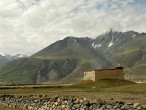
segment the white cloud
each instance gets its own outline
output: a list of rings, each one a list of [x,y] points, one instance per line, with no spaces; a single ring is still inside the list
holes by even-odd
[[[123,31],[132,30],[140,32],[146,32],[145,28],[146,26],[146,15],[143,13],[146,13],[146,4],[137,3],[135,0],[67,0],[10,0],[0,1],[0,42],[0,48],[1,48],[0,52],[16,54],[14,53],[20,53],[30,55],[47,46],[57,40],[62,39],[67,36],[87,36],[91,37],[96,36],[112,28],[119,31]]]

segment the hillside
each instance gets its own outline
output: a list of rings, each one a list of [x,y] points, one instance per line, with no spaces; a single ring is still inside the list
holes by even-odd
[[[82,80],[83,74],[83,70],[89,68],[100,68],[111,67],[111,65],[106,59],[100,52],[94,50],[91,44],[92,43],[90,38],[82,38],[68,37],[64,39],[56,42],[42,50],[35,54],[31,56],[31,58],[35,58],[56,60],[56,58],[59,62],[62,59],[66,60],[68,59],[73,60],[77,60],[77,62],[76,66],[72,72],[68,74],[63,77],[58,81],[65,82],[69,82]],[[50,71],[46,74],[52,74],[49,69],[46,70]],[[59,73],[64,70],[62,70],[59,72],[57,69],[59,75],[60,74],[62,73]],[[68,68],[68,69],[70,68],[66,66],[63,68]]]
[[[41,83],[64,82],[72,82],[82,80],[83,74],[83,69],[88,69],[111,68],[117,66],[123,66],[125,69],[125,76],[127,79],[134,80],[144,79],[146,75],[145,70],[146,72],[146,62],[145,58],[146,52],[146,33],[138,33],[133,31],[123,32],[118,32],[111,30],[107,32],[100,35],[93,39],[86,37],[87,38],[66,37],[65,39],[57,41],[54,43],[36,53],[28,58],[20,59],[9,62],[5,64],[0,67],[0,82],[3,83]]]
[[[0,81],[1,83],[5,82],[10,83],[43,83],[62,82],[72,82],[82,80],[83,74],[83,70],[89,68],[99,68],[110,67],[111,65],[103,56],[92,48],[89,38],[80,38],[68,37],[60,41],[58,41],[42,50],[39,52],[33,55],[29,58],[21,59],[10,62],[4,65],[0,68],[0,72],[2,77],[0,77]]]

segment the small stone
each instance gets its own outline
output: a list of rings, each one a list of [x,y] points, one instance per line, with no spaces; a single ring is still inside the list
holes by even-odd
[[[137,109],[138,110],[142,110],[142,106],[138,106]]]
[[[105,105],[102,105],[99,110],[104,110],[106,108]]]
[[[60,107],[64,108],[67,106],[63,105]]]
[[[119,107],[116,105],[112,108],[117,109]]]
[[[122,105],[121,108],[122,110],[125,109],[124,105],[123,107]]]
[[[53,103],[57,106],[58,104],[58,102]]]
[[[129,105],[133,105],[133,103],[129,102],[125,104]]]
[[[139,103],[134,103],[133,106],[135,108],[137,108],[139,105]]]
[[[108,109],[111,109],[112,107],[112,105],[106,105],[107,110]]]
[[[81,106],[79,104],[75,104],[74,107],[74,108],[78,108],[77,109]]]
[[[128,105],[124,105],[125,110],[126,109],[130,109],[131,107]]]
[[[112,97],[110,100],[114,100]]]

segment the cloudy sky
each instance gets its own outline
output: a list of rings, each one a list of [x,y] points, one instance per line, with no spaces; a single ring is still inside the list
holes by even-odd
[[[18,53],[23,54],[30,55],[56,41],[62,39],[67,36],[71,36],[84,37],[88,36],[90,37],[94,37],[109,30],[109,29],[113,29],[117,31],[125,31],[132,30],[140,32],[146,32],[146,0],[0,0],[0,53],[7,53],[14,54]]]

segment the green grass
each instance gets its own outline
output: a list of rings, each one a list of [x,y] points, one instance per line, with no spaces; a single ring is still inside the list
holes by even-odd
[[[112,88],[119,87],[127,85],[134,85],[135,83],[128,81],[122,80],[118,80],[106,79],[104,80],[100,80],[96,82],[90,81],[83,81],[78,83],[74,83],[74,84],[68,88],[70,88],[74,89],[72,88],[81,89],[85,91],[92,91],[90,92],[94,91],[101,92],[106,92],[105,89],[108,88]]]
[[[113,92],[124,93],[137,94],[142,94],[146,95],[146,83],[142,83],[140,84],[127,85],[113,88],[106,88],[105,91],[109,92]]]
[[[138,51],[141,47],[142,46],[138,43],[134,43],[136,44],[130,44],[128,47],[124,48],[123,53],[123,54],[127,54],[132,53]]]
[[[67,85],[60,87],[56,88],[58,87],[50,88],[26,88],[10,89],[1,89],[0,94],[15,94],[19,95],[21,94],[25,95],[34,94],[49,94],[51,92],[58,92],[71,91],[75,91],[88,92],[90,92],[88,91],[93,92],[97,91],[104,92],[104,89],[108,88],[112,88],[121,87],[127,85],[135,85],[135,83],[129,81],[121,80],[101,80],[96,82],[88,81],[84,81],[77,83],[75,83],[71,85]]]
[[[33,79],[37,79],[35,77],[37,76],[38,72],[41,67],[42,63],[42,60],[38,59],[35,59],[31,58],[33,59],[27,58],[23,58],[25,59],[21,59],[13,61],[12,61],[4,65],[0,68],[0,82],[7,83],[7,84],[10,83],[8,84],[13,83],[35,83],[35,80]]]

